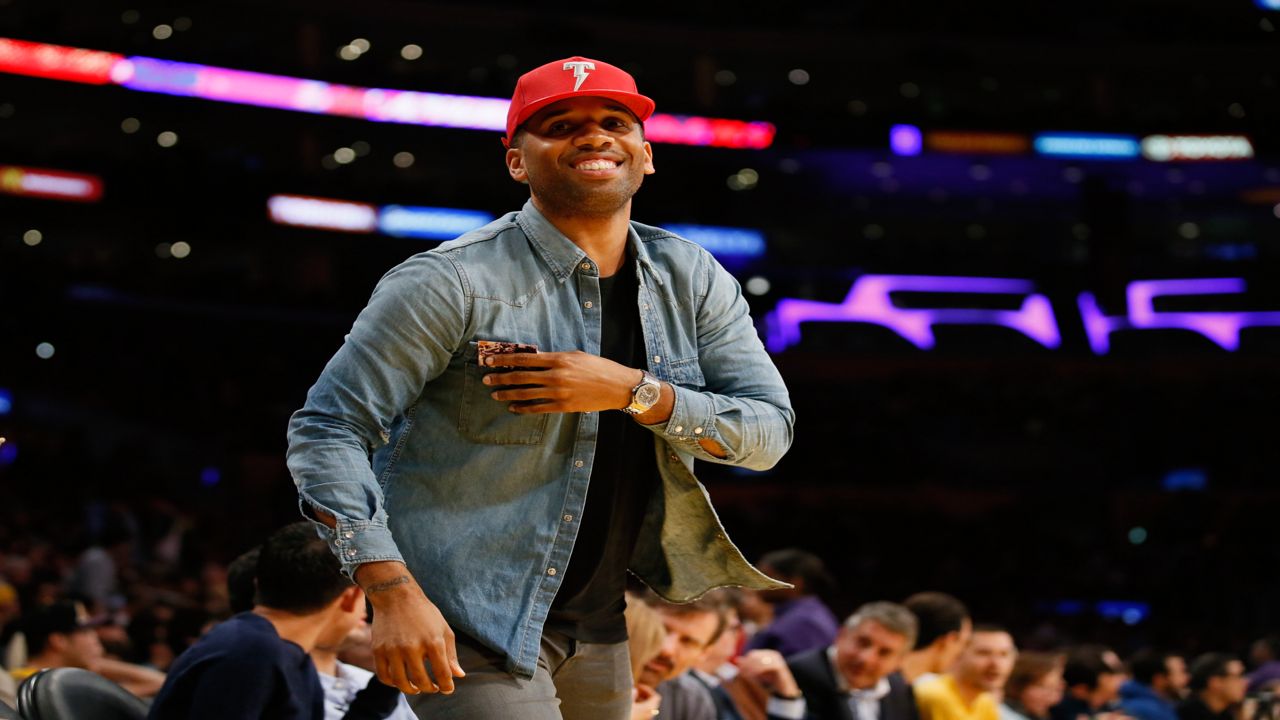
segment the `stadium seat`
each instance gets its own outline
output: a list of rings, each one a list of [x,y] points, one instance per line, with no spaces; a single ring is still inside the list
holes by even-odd
[[[79,668],[55,668],[40,671],[23,682],[18,690],[18,708],[21,720],[119,720],[144,720],[148,710],[145,703],[116,684],[97,674]]]

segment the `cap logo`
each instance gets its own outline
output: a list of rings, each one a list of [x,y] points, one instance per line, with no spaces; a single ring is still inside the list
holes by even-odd
[[[565,62],[562,69],[567,71],[572,69],[575,79],[575,83],[573,91],[577,92],[587,77],[588,71],[596,69],[594,62],[576,61],[570,62]]]

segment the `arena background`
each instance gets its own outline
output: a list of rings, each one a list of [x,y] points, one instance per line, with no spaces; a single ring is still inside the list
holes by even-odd
[[[272,196],[306,196],[367,206],[287,204],[278,216],[318,223],[367,222],[377,206],[452,208],[502,215],[528,196],[504,174],[499,132],[300,112],[138,89],[147,62],[176,61],[361,87],[505,99],[521,71],[575,53],[628,68],[664,114],[768,123],[720,127],[674,118],[655,148],[657,169],[636,199],[634,218],[653,224],[693,224],[740,281],[791,390],[798,417],[794,448],[774,470],[760,474],[701,464],[700,476],[747,556],[795,545],[821,554],[840,583],[829,601],[843,614],[858,602],[941,588],[966,599],[978,619],[1009,623],[1025,645],[1101,639],[1123,651],[1148,643],[1243,650],[1250,639],[1275,630],[1277,402],[1280,397],[1280,101],[1280,13],[1265,0],[973,3],[856,1],[835,4],[294,2],[116,3],[0,0],[0,279],[0,539],[12,550],[35,533],[74,553],[121,514],[134,518],[143,534],[182,529],[184,568],[233,557],[297,513],[283,457],[285,424],[385,270],[437,240],[283,225],[268,214]],[[132,59],[133,81],[89,58],[12,41],[90,49]],[[861,279],[881,280],[858,307],[862,322],[834,322],[831,314]],[[1016,279],[1015,283],[923,280],[919,277]],[[418,232],[441,217],[418,214],[405,221]],[[69,71],[98,73],[95,82],[67,82]]]

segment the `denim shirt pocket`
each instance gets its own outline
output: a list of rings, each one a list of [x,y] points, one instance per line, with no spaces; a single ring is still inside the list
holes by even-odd
[[[459,432],[474,442],[490,444],[535,445],[542,444],[549,419],[549,414],[516,414],[508,411],[508,403],[493,399],[489,394],[497,388],[483,384],[482,378],[488,371],[478,365],[476,341],[470,341],[464,349],[463,360],[464,379],[459,418]]]
[[[672,384],[692,389],[702,389],[705,385],[705,379],[697,356],[685,359],[673,361],[653,367],[652,371],[655,376]]]

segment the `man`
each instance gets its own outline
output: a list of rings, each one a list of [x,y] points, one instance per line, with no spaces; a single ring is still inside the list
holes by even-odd
[[[275,720],[324,720],[324,697],[317,671],[308,653],[317,646],[337,643],[365,618],[364,594],[345,577],[324,541],[317,537],[310,523],[299,522],[277,531],[262,545],[257,566],[257,603],[252,611],[239,614],[218,625],[176,659],[148,715],[151,720],[237,718],[271,718]],[[374,681],[358,695],[344,718],[384,718],[394,709],[400,695],[395,689]]]
[[[760,592],[760,598],[773,606],[773,621],[753,636],[747,644],[746,649],[774,649],[785,657],[811,650],[826,648],[834,641],[839,628],[839,621],[821,599],[822,594],[831,590],[834,583],[820,558],[803,550],[789,548],[768,553],[760,559],[758,566],[762,572],[791,584],[791,588]]]
[[[104,657],[105,651],[83,604],[69,600],[61,600],[49,605],[35,608],[18,622],[25,639],[29,656],[26,666],[15,668],[9,672],[19,683],[43,668],[73,667],[91,670]]]
[[[1120,688],[1126,678],[1125,670],[1117,655],[1108,648],[1097,645],[1082,645],[1067,651],[1063,674],[1066,690],[1062,701],[1051,709],[1051,720],[1079,720],[1082,715],[1086,718],[1117,711]]]
[[[1120,687],[1120,708],[1127,715],[1138,720],[1177,720],[1176,706],[1182,700],[1189,678],[1184,658],[1178,654],[1144,649],[1135,654],[1129,661],[1130,679]]]
[[[917,683],[914,687],[921,720],[998,720],[998,697],[1002,691],[1016,660],[1017,650],[1011,635],[1004,628],[988,625],[975,627],[968,643],[957,658],[951,671],[935,678]]]
[[[1197,657],[1190,666],[1189,697],[1178,708],[1178,720],[1240,720],[1240,709],[1246,693],[1247,683],[1243,663],[1235,656],[1222,653],[1209,653]]]
[[[917,619],[919,628],[915,646],[902,661],[902,673],[908,684],[930,678],[948,670],[969,641],[972,626],[968,610],[964,604],[949,594],[938,592],[922,592],[907,598],[903,604]]]
[[[84,605],[78,601],[60,600],[48,605],[36,607],[19,621],[19,627],[23,633],[29,655],[27,663],[10,671],[12,678],[19,683],[43,668],[75,667],[90,670],[115,682],[138,697],[149,698],[157,693],[165,679],[164,674],[150,668],[106,657],[104,648]]]
[[[710,690],[688,672],[719,639],[728,623],[724,607],[713,599],[704,598],[689,604],[675,604],[666,602],[649,593],[643,600],[659,614],[667,634],[658,653],[642,667],[638,684],[655,688],[662,699],[657,717],[661,720],[715,720],[718,716],[717,706]]]
[[[1249,674],[1248,694],[1252,694],[1265,691],[1275,692],[1280,686],[1280,636],[1272,635],[1257,639],[1250,647],[1249,659],[1253,669]]]
[[[690,670],[690,676],[706,687],[714,700],[718,720],[764,720],[768,693],[758,684],[741,674],[737,665],[731,661],[738,653],[743,635],[743,627],[737,608],[727,604],[723,610],[726,618],[726,627],[717,640],[706,649]]]
[[[334,552],[370,598],[379,677],[410,694],[418,714],[438,718],[497,716],[515,702],[526,719],[625,718],[631,704],[622,596],[628,568],[666,598],[686,602],[717,586],[783,587],[750,566],[727,538],[691,469],[695,459],[759,469],[773,466],[790,445],[794,418],[785,387],[756,334],[738,285],[703,249],[668,232],[630,221],[631,198],[655,165],[641,125],[654,108],[626,72],[597,60],[570,58],[542,66],[520,77],[508,113],[505,160],[509,177],[530,187],[531,199],[521,210],[405,262],[387,274],[291,422],[288,460],[306,515],[318,521]]]
[[[897,671],[909,648],[913,646],[917,630],[916,619],[904,606],[886,602],[873,602],[862,606],[846,620],[833,645],[783,659],[773,651],[753,651],[741,660],[742,672],[756,678],[775,693],[769,704],[770,716],[814,720],[917,720],[916,702],[911,688]]]
[[[325,720],[339,720],[349,711],[360,691],[367,687],[374,674],[369,670],[343,661],[342,655],[367,653],[370,642],[369,626],[362,620],[354,626],[346,637],[341,639],[338,645],[331,644],[333,637],[319,640],[309,653],[318,674],[324,697]],[[257,591],[258,566],[261,550],[260,544],[242,554],[230,563],[227,570],[228,609],[237,614],[253,610]],[[408,706],[403,694],[398,692],[399,698],[395,710],[387,717],[391,720],[411,720],[415,718]]]

